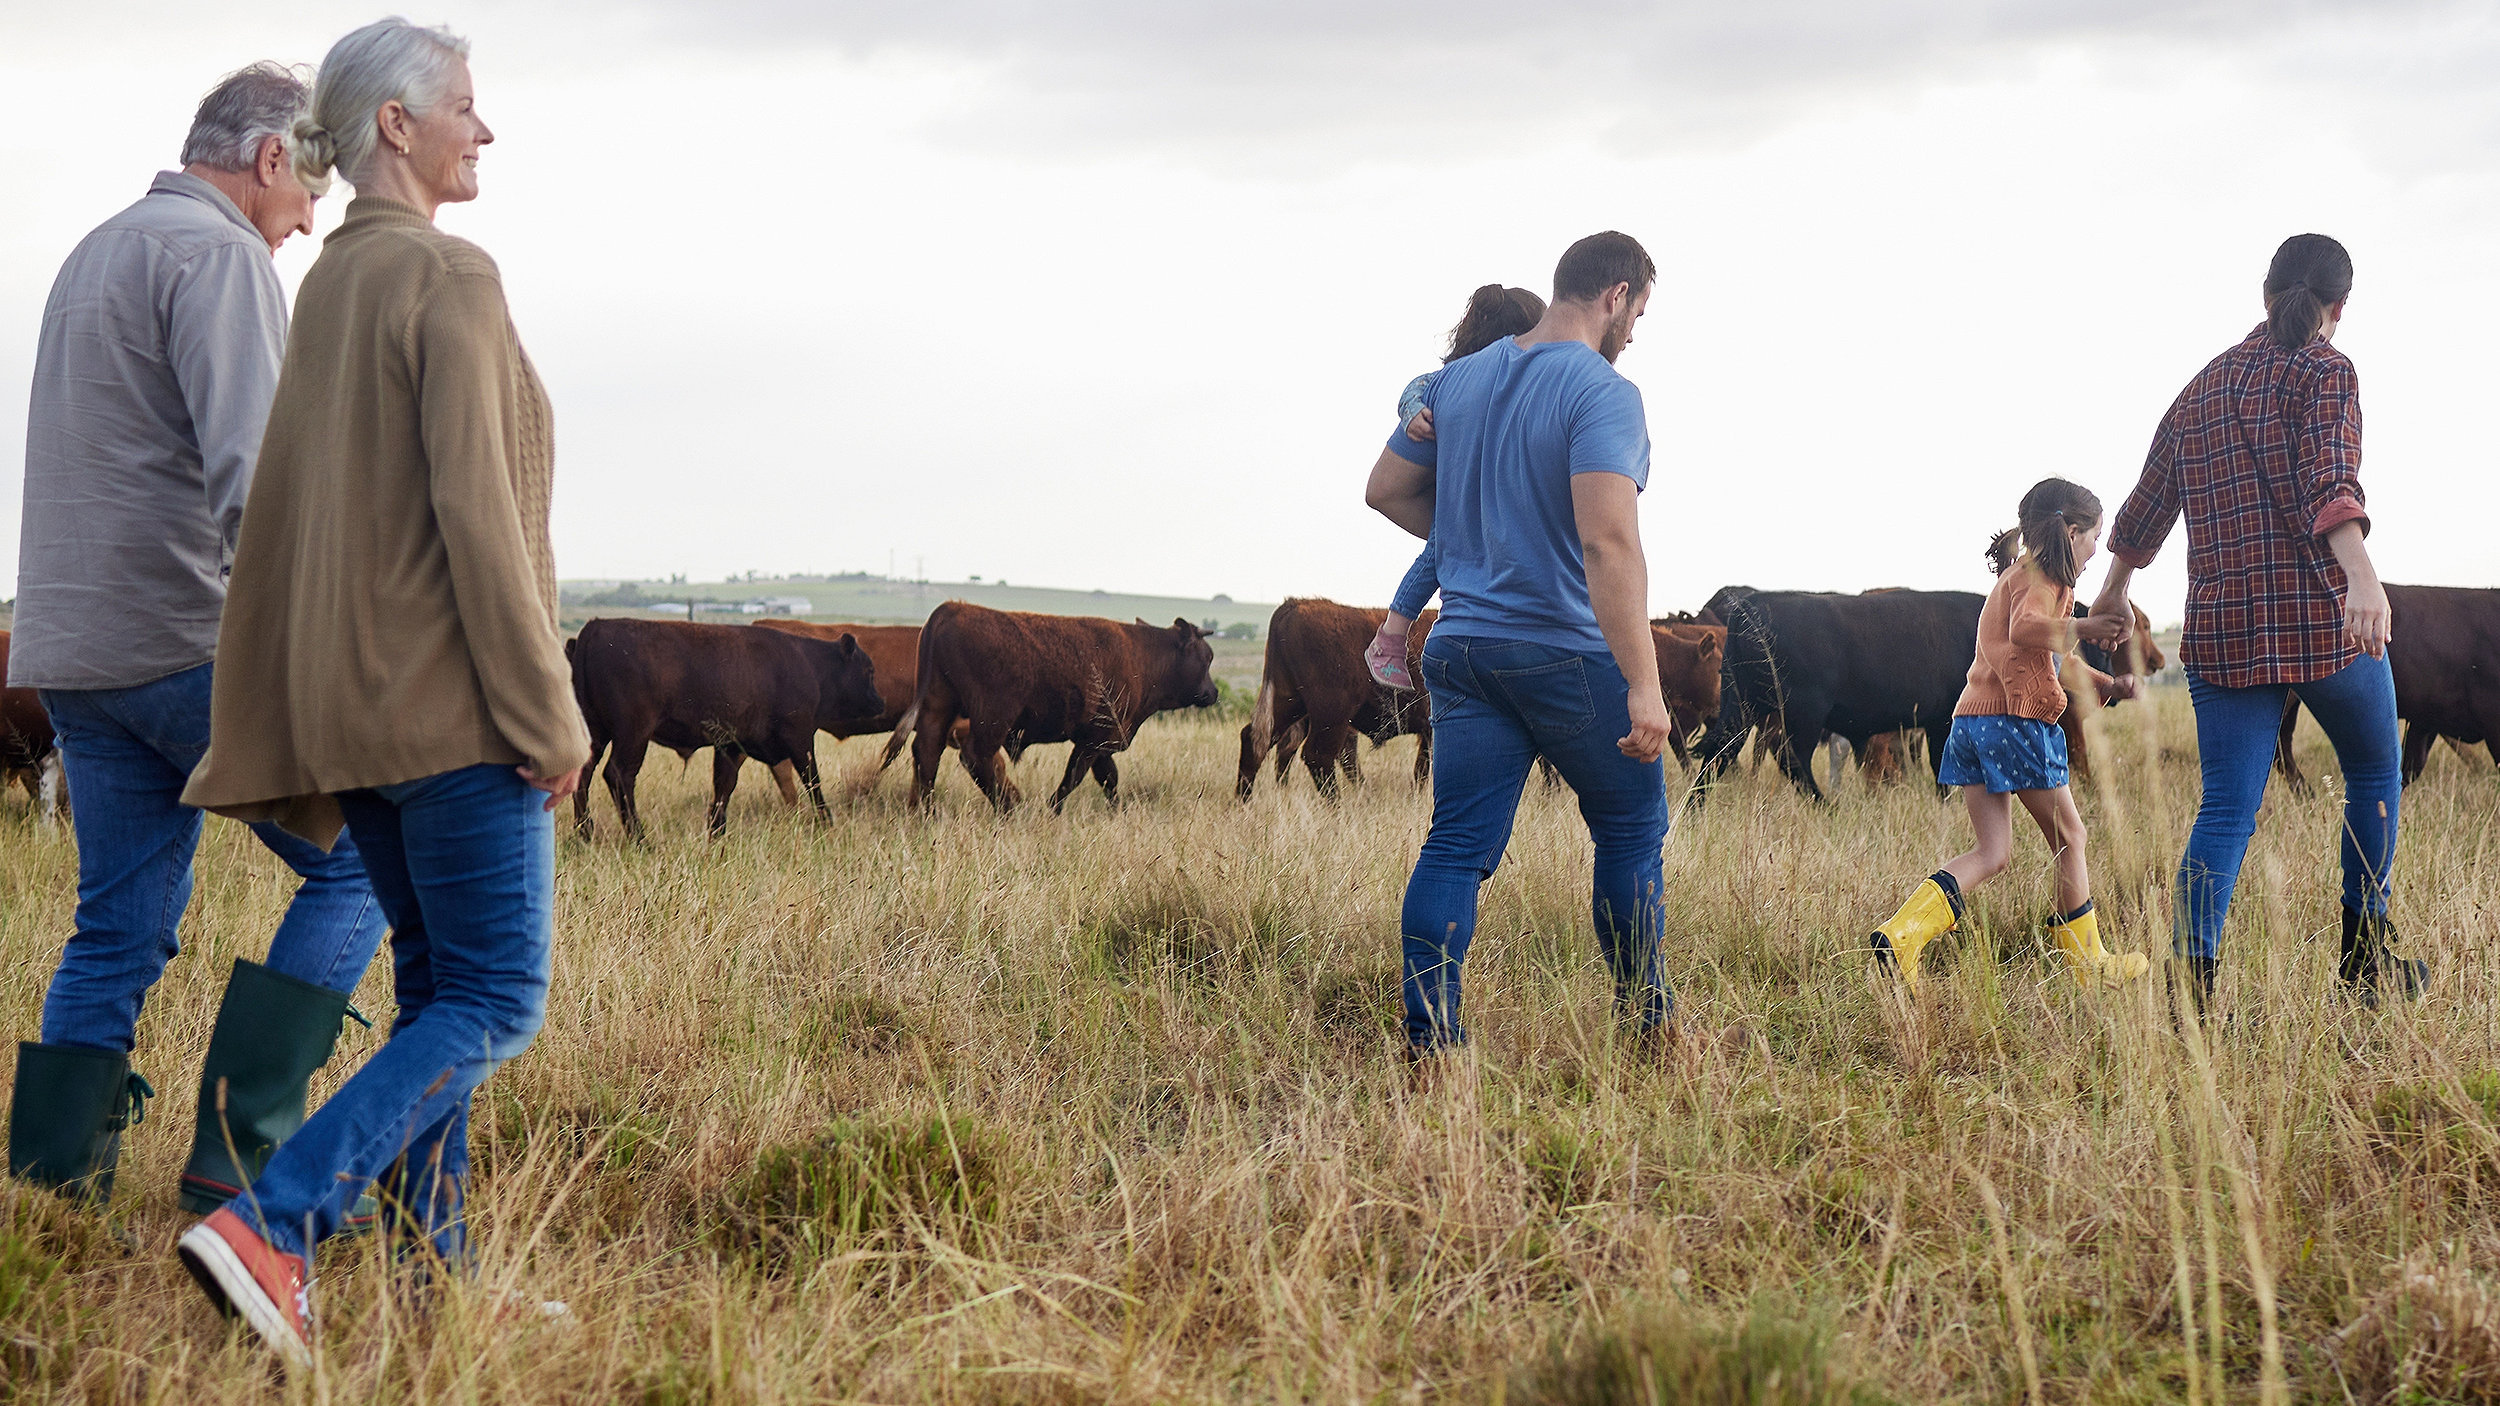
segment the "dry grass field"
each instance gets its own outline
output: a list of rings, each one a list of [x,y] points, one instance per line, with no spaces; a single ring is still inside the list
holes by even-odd
[[[2500,1401],[2500,855],[2500,778],[2443,750],[2407,798],[2397,915],[2436,972],[2430,1000],[2375,1016],[2327,1000],[2336,948],[2333,767],[2311,732],[2312,798],[2272,793],[2225,951],[2229,1023],[2201,1041],[2174,1033],[2160,981],[2093,998],[2060,979],[2037,938],[2050,872],[2033,836],[1965,933],[1939,943],[1916,1003],[1872,979],[1864,932],[1966,835],[1958,804],[1848,780],[1817,810],[1765,773],[1679,814],[1667,855],[1669,957],[1689,1037],[1662,1058],[1616,1040],[1585,911],[1587,851],[1567,794],[1532,791],[1472,961],[1473,1053],[1423,1089],[1412,1088],[1395,1047],[1396,908],[1427,805],[1403,780],[1409,742],[1369,757],[1372,784],[1332,808],[1302,778],[1233,802],[1234,722],[1204,716],[1153,723],[1124,762],[1130,804],[1113,814],[1089,786],[1058,819],[1039,806],[999,821],[952,772],[934,818],[905,811],[898,774],[819,821],[784,810],[752,768],[722,844],[701,838],[706,767],[645,773],[652,848],[624,848],[603,795],[593,842],[562,841],[555,991],[544,1035],[481,1091],[476,1126],[481,1274],[437,1300],[412,1295],[368,1244],[334,1243],[319,1266],[320,1363],[295,1381],[214,1316],[174,1263],[175,1189],[204,1034],[230,958],[259,955],[285,895],[284,872],[232,824],[212,823],[183,955],[145,1012],[139,1065],[163,1093],[127,1144],[118,1204],[99,1217],[13,1186],[0,1190],[0,1400],[108,1402],[1376,1402]],[[2184,690],[2108,715],[2101,788],[2086,795],[2104,920],[2124,947],[2166,951],[2167,883],[2197,791]],[[73,850],[0,801],[0,1015],[26,1036],[71,909]],[[1045,793],[1064,751],[1041,748],[1021,768],[1025,794]],[[874,741],[831,749],[828,769],[857,783]],[[387,1015],[379,968],[360,1004]],[[375,1038],[351,1028],[342,1065]]]

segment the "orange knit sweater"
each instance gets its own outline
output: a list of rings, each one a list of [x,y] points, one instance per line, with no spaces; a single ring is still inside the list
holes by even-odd
[[[1979,620],[1974,661],[1955,711],[1956,716],[2011,714],[2053,724],[2062,716],[2067,700],[2059,675],[2059,654],[2072,645],[2073,588],[2054,585],[2027,554],[2001,576],[1988,597]]]

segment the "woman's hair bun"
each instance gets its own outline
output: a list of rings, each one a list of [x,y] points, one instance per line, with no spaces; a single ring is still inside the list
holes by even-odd
[[[336,142],[332,134],[310,116],[298,117],[292,128],[294,167],[299,179],[317,194],[326,192],[337,158]]]

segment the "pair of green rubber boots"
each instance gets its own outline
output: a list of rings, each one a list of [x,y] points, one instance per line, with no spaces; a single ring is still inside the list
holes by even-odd
[[[278,1143],[298,1129],[306,1119],[309,1078],[332,1056],[345,1018],[361,1020],[346,995],[237,959],[218,1012],[203,1066],[194,1145],[180,1183],[180,1204],[195,1214],[208,1214],[241,1192],[259,1173]],[[145,1102],[155,1092],[118,1051],[23,1042],[19,1046],[9,1125],[8,1165],[11,1175],[99,1205],[111,1195],[123,1132],[144,1119]]]

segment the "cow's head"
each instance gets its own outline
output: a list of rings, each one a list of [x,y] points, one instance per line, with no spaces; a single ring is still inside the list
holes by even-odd
[[[1210,707],[1218,703],[1219,695],[1211,673],[1213,650],[1208,641],[1209,632],[1183,618],[1176,618],[1168,629],[1151,626],[1141,618],[1136,623],[1154,632],[1171,651],[1167,696],[1174,699],[1179,706]]]
[[[817,717],[820,728],[875,717],[884,711],[884,703],[875,686],[873,661],[849,632],[833,640],[797,636],[813,665],[818,687]]]

